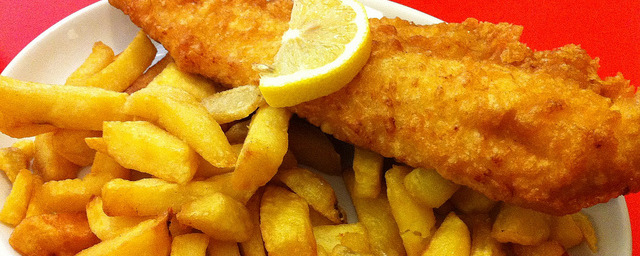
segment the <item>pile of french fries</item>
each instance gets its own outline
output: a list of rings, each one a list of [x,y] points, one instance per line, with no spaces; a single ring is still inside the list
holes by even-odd
[[[288,255],[564,255],[568,249],[585,241],[592,250],[597,250],[595,233],[587,216],[581,213],[557,217],[493,201],[474,191],[445,180],[434,170],[408,167],[361,148],[338,147],[317,128],[295,118],[286,110],[265,105],[257,86],[224,89],[204,78],[181,72],[168,56],[151,66],[157,51],[146,35],[140,32],[123,52],[117,55],[107,45],[96,43],[91,54],[63,85],[48,85],[0,77],[0,132],[17,138],[36,137],[17,141],[11,147],[0,149],[0,168],[12,183],[12,189],[0,213],[0,221],[15,228],[8,243],[22,255]],[[330,175],[343,175],[359,220],[348,220],[338,207],[335,191],[324,177],[311,168]]]

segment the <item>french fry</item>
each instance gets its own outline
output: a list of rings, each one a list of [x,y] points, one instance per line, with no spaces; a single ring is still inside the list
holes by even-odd
[[[18,148],[12,147],[5,148],[0,148],[0,168],[6,175],[13,184],[17,175],[22,169],[28,169],[30,160],[24,152]]]
[[[186,143],[154,125],[144,121],[131,121],[127,122],[105,122],[104,125],[103,137],[107,145],[109,155],[113,157],[119,164],[126,168],[133,169],[150,174],[168,181],[175,182],[183,184],[192,179],[195,174],[197,167],[197,158],[196,154]]]
[[[85,138],[90,137],[96,137],[101,136],[102,132],[98,131],[78,130],[60,129],[53,132],[52,141],[54,151],[76,165],[81,166],[87,166],[91,164],[95,155],[96,150],[90,148],[85,142]]]
[[[291,119],[290,126],[288,131],[289,135],[289,149],[296,157],[301,164],[308,166],[325,173],[333,175],[340,175],[342,171],[340,155],[336,151],[333,145],[327,136],[318,128],[298,119]]]
[[[173,62],[172,57],[168,54],[155,64],[150,67],[131,84],[125,91],[126,93],[131,94],[141,89],[146,87],[152,80],[166,68],[168,64]]]
[[[579,244],[584,240],[584,236],[580,228],[571,215],[566,215],[562,216],[551,216],[551,231],[549,239],[559,242],[565,249],[571,248]]]
[[[587,244],[590,249],[594,253],[598,251],[597,240],[598,240],[594,229],[592,224],[587,215],[581,212],[579,212],[571,215],[576,223],[582,231],[585,240]]]
[[[310,215],[310,219],[313,227],[324,225],[336,225],[336,223],[335,223],[317,211],[312,208],[309,209]]]
[[[347,171],[342,173],[348,190],[351,195],[351,198],[356,210],[359,222],[363,224],[368,231],[369,238],[371,242],[373,252],[377,255],[406,255],[406,254],[397,224],[394,220],[386,193],[382,192],[375,198],[365,198],[353,196],[353,189],[355,181],[353,172]]]
[[[322,247],[323,251],[331,252],[337,245],[342,245],[353,251],[360,253],[370,253],[370,247],[366,229],[361,223],[354,223],[350,224],[328,225],[317,226],[312,229],[315,237],[318,248]],[[365,246],[352,246],[350,247],[343,244],[343,239],[348,234],[357,234],[361,235],[360,238],[364,238],[360,242],[365,244]],[[352,243],[348,245],[354,244]],[[355,247],[357,248],[350,248]]]
[[[115,58],[116,59],[98,72],[81,82],[83,86],[103,88],[111,91],[122,92],[130,86],[136,78],[140,76],[147,69],[154,59],[157,51],[150,39],[141,30],[126,49]]]
[[[23,255],[72,255],[99,242],[99,240],[91,231],[84,213],[60,213],[58,214],[47,214],[26,218],[16,226],[9,239],[10,245],[17,251]]]
[[[260,227],[268,255],[278,256],[285,255],[317,255],[316,243],[309,217],[309,207],[305,200],[299,196],[281,187],[271,186],[267,186],[262,197],[260,209]]]
[[[470,255],[471,241],[469,229],[463,221],[453,212],[450,212],[434,234],[432,239],[429,245],[422,255],[425,256],[438,256],[442,255],[463,256]]]
[[[35,152],[35,148],[34,141],[30,139],[20,139],[22,140],[18,140],[12,144],[11,148],[18,148],[25,155],[27,159],[32,159],[34,156]]]
[[[49,85],[22,81],[6,77],[0,75],[0,95],[11,95],[11,97],[4,97],[0,104],[0,132],[18,138],[34,136],[43,133],[53,131],[55,127],[82,130],[102,130],[102,122],[107,121],[126,121],[129,117],[123,113],[122,108],[126,100],[127,94],[109,91],[98,88],[71,86]]]
[[[103,69],[114,61],[115,57],[113,50],[108,46],[101,42],[97,42],[93,45],[91,54],[87,57],[83,63],[68,77],[65,83],[66,85],[70,85],[81,86],[86,79],[97,73]]]
[[[191,233],[177,236],[173,238],[171,245],[171,256],[205,256],[207,252],[207,248],[209,244],[209,238],[207,235],[200,233]]]
[[[545,241],[540,244],[536,245],[527,245],[513,244],[513,251],[516,256],[563,256],[568,254],[560,243],[556,241],[551,240],[549,241]]]
[[[235,188],[241,190],[254,190],[267,183],[276,173],[287,151],[288,144],[287,131],[291,113],[284,109],[266,106],[259,109],[252,119],[248,134],[241,151],[236,164],[236,168],[232,174],[232,183]]]
[[[71,179],[76,178],[80,167],[71,162],[57,153],[54,147],[53,140],[53,133],[47,133],[36,136],[34,144],[35,150],[33,165],[34,171],[42,177],[44,181]]]
[[[408,256],[420,255],[426,248],[430,240],[436,221],[432,209],[423,206],[414,201],[404,187],[404,178],[412,170],[404,166],[394,166],[385,173],[385,177],[387,186],[387,194],[392,213],[400,231],[400,235],[403,241],[404,247]]]
[[[243,242],[239,243],[241,249],[244,256],[266,256],[266,249],[265,251],[262,235],[260,228],[260,204],[262,197],[263,190],[259,189],[248,201],[246,204],[247,209],[250,215],[252,223],[254,227],[250,235],[249,239]]]
[[[203,99],[202,100],[202,104],[218,123],[222,124],[227,123],[247,117],[262,105],[265,103],[258,87],[253,85],[245,85],[213,94]]]
[[[215,193],[211,195],[197,199],[182,206],[180,211],[176,215],[179,222],[195,228],[203,232],[213,239],[224,241],[231,241],[240,242],[248,240],[251,234],[253,227],[249,212],[243,204],[227,195],[220,193]]]
[[[209,243],[209,247],[207,249],[207,256],[241,256],[239,248],[237,243],[228,241],[221,241],[213,239],[211,239]]]
[[[311,207],[336,224],[342,223],[340,213],[336,208],[337,201],[335,193],[330,184],[321,176],[303,168],[295,168],[291,169],[285,169],[281,170],[277,173],[276,178],[281,181],[298,195],[305,199]]]
[[[246,121],[241,121],[233,124],[225,133],[230,143],[234,144],[239,143],[243,143],[248,133],[251,120],[244,120]]]
[[[108,149],[106,143],[102,137],[87,137],[89,138],[85,138],[85,142],[89,148],[101,153],[108,154]]]
[[[7,224],[14,226],[21,222],[24,217],[25,217],[28,205],[36,185],[42,184],[41,178],[26,169],[22,169],[16,177],[10,193],[6,199],[5,203],[0,212],[0,221]]]
[[[536,245],[546,241],[549,237],[551,232],[550,221],[550,216],[546,214],[528,209],[509,204],[503,204],[497,216],[492,228],[492,235],[498,242],[505,243],[509,242],[524,245]]]
[[[194,97],[195,97],[197,101],[201,101],[205,98],[216,93],[214,85],[211,81],[201,76],[184,72],[179,70],[175,62],[171,62],[149,83],[148,87],[161,86],[169,86],[184,90]]]
[[[381,190],[382,170],[384,157],[374,152],[362,148],[356,147],[355,149],[353,161],[353,168],[355,175],[355,181],[353,191],[353,197],[372,198],[377,197]]]
[[[166,213],[154,219],[147,220],[142,222],[130,230],[112,239],[105,240],[93,246],[81,251],[77,256],[97,256],[120,255],[152,256],[161,255],[168,255],[171,249],[171,240],[167,228],[167,215]]]
[[[438,208],[452,196],[460,186],[451,182],[451,181],[445,179],[432,169],[416,168],[405,177],[404,183],[407,190],[412,197],[419,202],[427,207]]]
[[[456,208],[464,213],[487,213],[491,211],[495,206],[498,202],[488,198],[482,194],[471,189],[465,186],[462,186],[453,194],[450,200]]]
[[[180,223],[176,217],[173,213],[169,222],[169,231],[171,235],[171,237],[175,237],[181,235],[193,233],[195,230],[191,227],[187,225]]]
[[[218,167],[214,166],[206,160],[199,155],[199,161],[198,168],[195,175],[197,177],[203,177],[207,178],[213,176],[234,171],[234,167]],[[242,144],[231,144],[231,151],[233,155],[233,158],[237,159],[237,155],[238,156],[242,148]]]
[[[144,217],[120,216],[109,216],[104,213],[102,200],[100,197],[96,197],[87,204],[86,209],[87,218],[91,231],[101,240],[108,240],[116,237],[132,229],[142,222],[149,219]]]
[[[230,144],[220,126],[199,103],[196,99],[184,90],[164,85],[157,85],[145,88],[131,95],[127,101],[125,107],[125,111],[130,114],[148,119],[152,121],[157,122],[169,132],[184,141],[210,163],[217,167],[232,167],[236,160],[236,155],[232,152]]]
[[[505,256],[507,255],[503,244],[499,243],[496,239],[491,236],[492,225],[492,221],[490,216],[486,214],[473,214],[469,215],[463,215],[465,223],[466,223],[471,231],[471,256]]]

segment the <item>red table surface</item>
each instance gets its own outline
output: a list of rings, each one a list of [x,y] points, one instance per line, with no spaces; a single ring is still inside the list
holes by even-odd
[[[634,85],[640,85],[640,22],[640,0],[607,1],[491,1],[487,0],[461,1],[393,0],[424,12],[448,22],[459,22],[471,16],[482,21],[515,23],[525,27],[522,40],[534,49],[541,50],[552,49],[570,43],[582,45],[592,57],[599,57],[601,66],[600,76],[611,76],[621,71]],[[31,0],[27,1],[15,0],[0,0],[0,58],[0,70],[4,69],[17,53],[39,34],[64,17],[96,1],[97,0]],[[626,196],[631,222],[633,234],[640,234],[640,194]],[[634,235],[633,242],[634,256],[640,256],[640,236]]]

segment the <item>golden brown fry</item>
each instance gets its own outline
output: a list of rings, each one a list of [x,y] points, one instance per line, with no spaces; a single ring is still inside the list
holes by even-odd
[[[571,215],[574,219],[576,223],[580,228],[584,236],[585,241],[590,249],[594,253],[598,251],[597,241],[598,239],[592,224],[588,216],[581,212],[579,212]]]
[[[420,255],[426,248],[430,240],[432,233],[432,229],[435,229],[435,217],[432,209],[421,205],[411,198],[410,194],[406,190],[404,186],[404,177],[411,172],[410,168],[403,166],[394,166],[385,173],[385,177],[387,188],[387,194],[392,213],[400,231],[400,235],[403,241],[404,247],[408,256]]]
[[[254,227],[252,231],[248,240],[243,242],[239,243],[240,248],[244,256],[266,256],[266,250],[265,250],[261,231],[260,226],[260,203],[262,198],[263,190],[259,189],[249,200],[246,204],[247,209],[251,217],[251,220]]]
[[[37,186],[39,186],[42,182],[40,177],[31,173],[28,169],[22,169],[17,175],[11,189],[11,191],[7,198],[0,212],[0,221],[7,224],[14,226],[21,222],[26,214],[30,199]]]
[[[469,230],[465,223],[453,212],[452,212],[447,215],[444,221],[434,234],[432,239],[426,251],[424,251],[423,256],[438,256],[442,255],[461,256],[465,256],[470,255],[471,239]]]
[[[101,42],[97,42],[93,45],[91,54],[87,57],[83,63],[66,79],[65,85],[82,86],[86,79],[99,72],[113,62],[115,56],[113,50],[108,46]]]
[[[230,143],[234,144],[239,143],[243,143],[249,131],[249,128],[251,120],[244,120],[233,124],[225,133]]]
[[[47,214],[26,218],[15,228],[8,241],[14,249],[23,255],[72,255],[101,241],[90,231],[85,213],[60,213],[58,214]]]
[[[221,241],[213,239],[211,239],[209,243],[209,247],[207,249],[207,256],[241,256],[239,248],[237,243],[235,242],[225,241]]]
[[[34,144],[35,148],[35,152],[33,166],[34,171],[42,177],[44,181],[71,179],[76,178],[77,174],[80,169],[80,166],[76,165],[60,155],[56,150],[53,143],[54,139],[54,133],[46,133],[36,136]]]
[[[208,196],[199,198],[182,206],[180,211],[175,215],[180,223],[193,227],[203,232],[213,239],[224,241],[242,242],[248,240],[252,232],[253,227],[250,215],[246,207],[240,202],[227,195],[220,193],[214,193]]]
[[[510,242],[525,245],[536,245],[541,243],[549,238],[551,231],[550,222],[552,217],[546,214],[506,203],[502,205],[493,225],[492,230],[492,236],[498,241],[504,243]]]
[[[556,241],[550,240],[537,245],[527,245],[513,244],[513,251],[516,256],[563,256],[567,255],[567,253],[560,243]]]
[[[353,187],[355,182],[354,173],[346,170],[343,174],[345,182],[356,210],[359,222],[363,224],[367,230],[374,254],[399,255],[406,255],[406,254],[397,224],[394,219],[392,214],[390,205],[385,192],[381,191],[377,198],[363,198],[353,196]]]
[[[103,208],[103,203],[101,197],[96,197],[88,203],[86,209],[87,219],[91,230],[96,236],[102,240],[109,240],[129,231],[144,221],[148,219],[148,218],[133,216],[109,216],[104,213]]]
[[[264,104],[264,100],[258,87],[251,85],[245,85],[213,94],[201,100],[202,104],[218,123],[222,124],[242,119],[249,116],[249,115],[257,110],[260,106]]]
[[[180,223],[176,217],[175,214],[172,214],[169,225],[169,231],[171,235],[171,237],[175,237],[181,235],[192,233],[195,232],[193,228],[187,225]]]
[[[173,60],[169,54],[167,54],[159,61],[150,67],[131,84],[124,92],[130,94],[131,94],[141,89],[146,87],[153,79],[165,69],[168,64],[173,62]]]
[[[298,195],[305,199],[311,207],[336,224],[343,223],[338,209],[336,207],[337,201],[335,193],[330,184],[321,176],[303,168],[293,168],[291,169],[283,169],[277,172],[276,178],[284,183],[288,187]]]
[[[166,180],[183,184],[191,180],[196,171],[198,163],[196,153],[184,142],[171,134],[148,122],[144,121],[132,121],[128,122],[105,122],[104,125],[103,137],[107,145],[109,155],[115,159],[123,167],[151,174],[155,176]]]
[[[133,82],[137,78],[147,69],[154,59],[157,51],[155,47],[144,32],[140,31],[126,49],[115,58],[115,60],[95,74],[81,82],[81,86],[97,87],[112,91],[121,92],[128,88]]]
[[[377,197],[380,192],[381,188],[383,157],[376,153],[362,148],[356,147],[355,149],[353,161],[353,168],[355,176],[355,180],[353,192],[353,197],[373,198]]]
[[[336,151],[333,145],[326,135],[318,128],[298,119],[291,119],[290,126],[288,131],[289,135],[289,149],[296,157],[301,164],[308,166],[325,173],[333,175],[340,175],[342,171],[340,155]]]
[[[329,252],[333,251],[336,246],[341,245],[346,246],[346,247],[359,253],[371,253],[366,249],[369,249],[369,241],[367,235],[367,231],[365,227],[360,223],[354,223],[350,224],[328,225],[316,226],[312,229],[319,249],[321,246],[323,250]],[[343,240],[347,234],[357,234],[361,235],[361,238],[365,238],[359,243],[363,243],[367,245],[364,249],[360,248],[351,248],[355,246],[347,246],[343,244]]]
[[[88,137],[90,138],[85,138],[85,142],[89,148],[105,154],[108,154],[108,149],[106,143],[102,137]]]
[[[102,122],[113,120],[127,120],[128,116],[123,113],[122,108],[126,100],[127,94],[109,91],[98,88],[74,86],[49,85],[22,81],[6,77],[0,75],[0,95],[12,95],[12,97],[5,97],[0,103],[0,132],[15,137],[28,137],[51,131],[54,127],[83,130],[102,130]]]
[[[451,181],[445,179],[433,169],[416,168],[407,175],[405,176],[404,183],[405,186],[410,195],[419,202],[428,207],[437,208],[447,201],[456,191],[460,186],[451,182]]]
[[[232,181],[234,188],[241,190],[254,190],[268,182],[276,173],[287,151],[288,141],[287,130],[291,113],[284,109],[265,106],[259,109],[252,119],[248,134],[246,138],[236,164],[236,168],[232,174]]]
[[[169,86],[184,90],[194,97],[198,101],[200,101],[216,92],[214,84],[210,81],[198,75],[184,72],[178,69],[175,63],[172,62],[167,65],[165,69],[149,83],[148,87],[161,86]]]
[[[580,228],[574,219],[571,215],[566,215],[562,216],[552,216],[551,221],[551,231],[549,239],[559,242],[565,249],[571,248],[579,244],[584,240],[584,236]]]
[[[132,229],[112,239],[103,241],[78,253],[77,256],[98,256],[121,255],[151,256],[164,255],[168,255],[170,251],[171,241],[167,228],[167,212],[154,219],[147,220],[142,222]]]
[[[102,132],[98,131],[76,130],[60,129],[53,132],[52,141],[54,151],[71,162],[79,166],[87,166],[91,164],[95,155],[96,151],[88,146],[84,139],[88,137],[96,137],[101,136]]]
[[[496,239],[491,236],[492,224],[492,220],[490,216],[486,214],[475,214],[471,215],[462,215],[463,219],[471,231],[471,256],[506,256],[505,246],[497,241]]]
[[[27,159],[32,159],[34,156],[35,152],[35,148],[34,141],[31,139],[22,139],[13,143],[11,147],[20,149]]]
[[[12,147],[8,147],[6,148],[0,148],[0,168],[6,175],[12,183],[13,183],[18,173],[23,169],[28,169],[30,160],[24,152],[18,148]]]
[[[173,238],[171,245],[171,256],[205,256],[208,248],[210,238],[206,235],[201,233],[191,233],[177,236]]]
[[[316,242],[314,237],[310,220],[308,206],[305,200],[299,196],[281,187],[271,186],[267,186],[262,197],[260,209],[260,226],[266,249],[269,255],[278,256],[301,255],[299,256],[310,255],[316,256]]]
[[[465,186],[462,186],[451,196],[450,201],[457,209],[465,213],[487,213],[491,211],[498,203],[498,202],[490,199],[485,196],[484,195]]]

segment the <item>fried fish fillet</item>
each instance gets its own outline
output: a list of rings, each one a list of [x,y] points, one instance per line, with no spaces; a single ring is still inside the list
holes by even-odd
[[[433,167],[445,178],[479,191],[491,198],[554,214],[567,214],[627,193],[640,191],[640,99],[626,80],[620,75],[602,80],[597,75],[598,63],[577,46],[570,45],[551,51],[533,51],[518,41],[522,30],[518,25],[482,23],[472,19],[459,24],[417,25],[398,19],[371,19],[374,44],[370,60],[353,81],[334,94],[290,108],[294,112],[341,140],[370,149],[414,167]],[[288,0],[210,0],[206,1],[152,0],[110,0],[111,4],[123,10],[134,22],[166,47],[181,68],[210,77],[227,85],[257,84],[260,75],[251,66],[256,63],[269,63],[277,51],[281,35],[287,28],[291,4]]]

